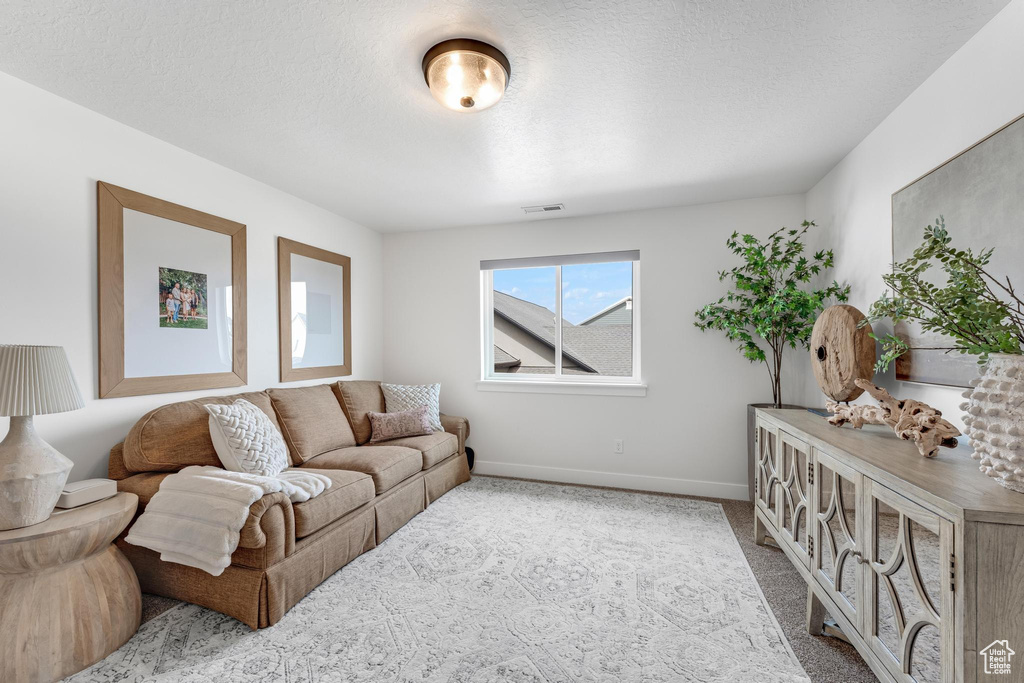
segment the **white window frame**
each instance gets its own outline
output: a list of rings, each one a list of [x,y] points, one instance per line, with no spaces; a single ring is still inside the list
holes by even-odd
[[[641,269],[639,257],[632,261],[632,373],[629,377],[562,375],[562,324],[556,325],[555,375],[540,374],[494,373],[494,342],[493,271],[501,269],[547,267],[555,267],[556,321],[562,321],[563,294],[561,281],[563,265],[586,264],[588,256],[596,257],[594,263],[610,262],[599,258],[603,254],[583,254],[563,257],[528,258],[503,261],[500,268],[482,268],[480,273],[481,301],[481,356],[480,379],[477,384],[479,390],[535,393],[596,394],[627,396],[645,396],[647,387],[642,381],[641,362]]]

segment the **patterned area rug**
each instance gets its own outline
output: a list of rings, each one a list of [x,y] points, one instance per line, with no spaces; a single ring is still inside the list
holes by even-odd
[[[142,626],[134,638],[107,659],[73,677],[71,681],[320,682],[337,681],[451,682],[456,683],[596,681],[619,682],[809,681],[765,602],[719,504],[660,496],[476,477],[443,497],[374,550],[360,557],[324,582],[273,627],[256,632],[228,617],[184,602]]]

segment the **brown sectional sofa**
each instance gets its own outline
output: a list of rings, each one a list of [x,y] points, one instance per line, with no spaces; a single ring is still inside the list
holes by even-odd
[[[338,383],[207,398],[165,405],[144,415],[110,454],[109,477],[118,480],[118,489],[138,494],[140,514],[165,477],[189,465],[220,465],[208,433],[208,415],[202,405],[244,398],[261,408],[284,435],[293,467],[313,470],[332,478],[333,487],[308,502],[293,504],[281,493],[268,494],[252,505],[230,566],[217,578],[195,568],[163,561],[152,551],[117,540],[118,546],[134,566],[143,591],[195,603],[232,616],[255,629],[273,625],[306,594],[348,562],[377,545],[446,492],[470,478],[464,445],[470,429],[466,418],[441,415],[444,432],[371,444],[368,411],[384,412],[384,399],[378,381],[343,381]]]

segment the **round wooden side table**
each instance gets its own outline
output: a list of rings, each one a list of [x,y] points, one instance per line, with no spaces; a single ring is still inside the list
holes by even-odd
[[[138,580],[127,558],[111,543],[133,518],[139,500],[135,494],[121,492],[105,500],[68,510],[56,510],[47,521],[20,529],[0,531],[0,682],[54,681],[88,667],[122,646],[138,629],[141,616],[141,595]]]

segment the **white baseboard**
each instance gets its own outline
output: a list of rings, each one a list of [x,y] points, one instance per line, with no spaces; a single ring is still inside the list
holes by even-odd
[[[641,475],[505,463],[476,460],[473,473],[484,475],[503,476],[537,480],[658,492],[741,500],[748,500],[748,489],[746,485]]]

